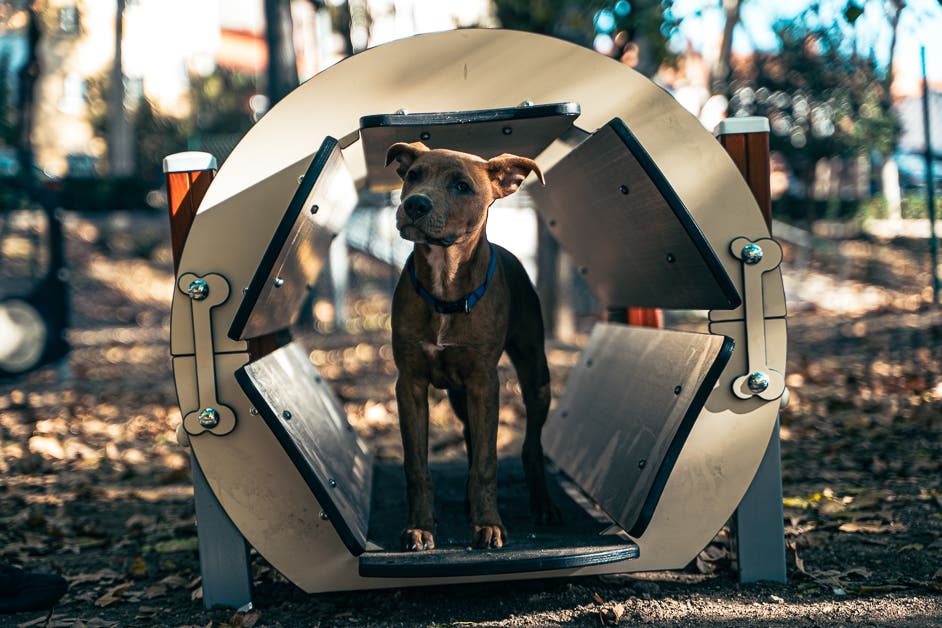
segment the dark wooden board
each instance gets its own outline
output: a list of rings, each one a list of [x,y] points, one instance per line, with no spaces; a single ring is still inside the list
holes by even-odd
[[[356,187],[344,163],[337,140],[327,137],[313,158],[282,218],[250,283],[244,291],[242,300],[228,331],[229,337],[235,340],[260,337],[292,326],[297,320],[303,303],[327,258],[332,239],[344,226],[357,201]],[[267,211],[263,206],[258,211]]]
[[[636,558],[639,552],[636,545],[616,535],[599,535],[612,524],[610,520],[570,484],[569,489],[584,506],[576,502],[560,484],[561,475],[549,473],[550,493],[563,513],[563,524],[537,527],[531,520],[522,464],[517,458],[500,460],[498,474],[498,498],[501,515],[509,536],[509,543],[500,550],[469,550],[471,532],[464,506],[467,466],[464,460],[432,464],[432,477],[436,492],[436,550],[420,552],[399,552],[399,537],[407,517],[403,469],[399,463],[379,463],[375,465],[369,539],[385,549],[365,552],[359,556],[360,575],[367,577],[438,577],[520,573],[547,570],[575,568]],[[584,509],[594,510],[595,518]]]
[[[477,155],[487,159],[506,152],[534,159],[555,140],[569,129],[580,113],[580,106],[575,103],[558,103],[484,110],[449,112],[394,114],[364,116],[360,121],[360,133],[367,166],[367,186],[373,190],[391,190],[401,187],[401,181],[392,166],[386,167],[386,155],[389,147],[396,142],[422,142],[431,148],[445,148]]]
[[[604,509],[613,519],[633,536],[641,536],[650,521],[668,479],[687,437],[732,353],[733,340],[722,336],[598,323],[566,383],[565,389],[544,429],[543,442],[547,456]]]
[[[554,237],[572,257],[582,276],[606,308],[634,306],[688,309],[733,309],[741,303],[737,290],[714,251],[682,202],[652,159],[623,122],[617,118],[598,130],[548,171],[545,186],[529,186],[528,191]]]
[[[301,474],[325,514],[346,546],[356,556],[365,550],[372,481],[372,460],[367,448],[349,424],[342,406],[310,361],[306,352],[299,343],[293,342],[236,371],[236,379]]]

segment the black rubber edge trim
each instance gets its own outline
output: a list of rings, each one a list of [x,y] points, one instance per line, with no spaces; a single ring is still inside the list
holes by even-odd
[[[360,118],[360,129],[383,127],[413,127],[458,124],[468,124],[489,122],[521,120],[544,117],[563,116],[575,118],[581,114],[581,107],[577,102],[560,103],[493,109],[447,112],[367,115]]]
[[[578,568],[611,563],[638,558],[640,551],[636,544],[627,544],[588,553],[567,556],[514,559],[496,557],[491,560],[461,564],[440,563],[430,564],[419,562],[392,562],[397,558],[402,557],[402,553],[380,552],[366,552],[359,557],[359,575],[363,577],[388,578],[427,578],[460,577],[524,573]],[[373,562],[377,555],[389,556],[390,562]]]
[[[335,138],[327,136],[314,156],[282,218],[260,262],[228,330],[228,337],[234,340],[246,340],[242,336],[251,313],[274,266],[285,242],[290,234],[306,200],[339,142]]]
[[[725,337],[718,354],[691,402],[671,442],[660,466],[637,519],[628,532],[631,536],[638,538],[643,534],[651,520],[664,489],[682,449],[700,413],[732,355],[735,343],[731,338]]]
[[[648,175],[686,231],[716,280],[728,304],[728,309],[734,309],[743,303],[739,293],[715,252],[682,201],[654,161],[628,127],[620,118],[614,118],[608,124],[624,143]]]
[[[358,556],[366,550],[366,538],[356,533],[343,517],[323,483],[310,470],[309,466],[288,432],[284,428],[265,398],[256,388],[246,368],[251,365],[244,365],[235,372],[235,378],[253,405],[258,411],[307,484],[343,543],[354,556]]]

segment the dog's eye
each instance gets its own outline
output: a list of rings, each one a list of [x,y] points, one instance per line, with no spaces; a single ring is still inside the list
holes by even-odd
[[[464,181],[458,181],[455,186],[456,190],[461,193],[466,193],[471,191],[470,185]]]
[[[406,175],[406,180],[411,183],[417,182],[421,178],[419,173],[414,170],[409,170]]]

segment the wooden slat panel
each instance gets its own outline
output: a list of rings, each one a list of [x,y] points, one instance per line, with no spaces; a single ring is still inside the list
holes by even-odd
[[[328,257],[331,241],[342,228],[357,202],[357,191],[334,138],[327,138],[313,158],[281,220],[233,318],[228,334],[234,340],[252,338],[289,328],[296,322],[305,298]]]
[[[372,461],[369,452],[348,422],[342,406],[310,361],[304,349],[298,343],[292,343],[236,371],[236,379],[301,474],[343,542],[355,556],[365,551],[372,478]]]
[[[393,167],[386,168],[385,160],[388,148],[396,142],[422,142],[431,148],[444,148],[478,155],[487,159],[506,152],[534,159],[550,144],[571,127],[581,110],[575,102],[475,111],[378,115],[362,117],[360,131],[367,168],[367,186],[373,190],[391,190],[401,187],[401,181]]]
[[[651,158],[622,121],[616,119],[600,129],[547,172],[545,186],[530,185],[527,189],[558,242],[571,254],[583,277],[606,308],[632,306],[701,309],[736,307],[740,302],[738,292],[715,253],[686,208]]]
[[[685,440],[732,352],[732,341],[721,336],[606,324],[598,324],[595,328],[577,366],[571,372],[564,391],[544,431],[543,441],[547,456],[589,495],[620,525],[636,537],[641,535],[650,519]]]
[[[399,552],[400,534],[406,520],[404,476],[401,463],[377,463],[374,468],[374,484],[369,539],[385,548],[362,553],[359,558],[359,575],[371,577],[421,577],[428,578],[500,574],[574,568],[638,558],[638,546],[621,536],[602,534],[613,522],[598,511],[587,512],[585,505],[593,506],[575,487],[560,485],[560,473],[549,473],[547,479],[551,497],[562,513],[562,525],[535,525],[529,510],[529,500],[521,459],[516,457],[499,460],[498,505],[510,539],[503,549],[467,551],[470,531],[464,505],[466,497],[467,465],[465,461],[432,463],[431,472],[434,479],[436,512],[436,550],[428,552]]]

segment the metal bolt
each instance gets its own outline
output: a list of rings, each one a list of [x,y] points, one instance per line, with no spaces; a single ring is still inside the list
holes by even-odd
[[[569,413],[568,412],[567,410],[563,410],[560,414],[562,418],[567,418]]]
[[[548,226],[551,227],[551,228],[556,226],[556,224],[557,224],[555,219],[549,219],[548,222]]]
[[[503,127],[501,132],[505,135],[511,135],[513,131],[511,127],[507,126],[509,127]]]
[[[255,407],[251,407],[249,410],[249,413],[254,416],[256,416],[260,413],[259,412]]]
[[[593,363],[592,359],[590,358],[591,359],[587,359],[585,364],[586,364],[587,367],[591,367]]]
[[[674,255],[675,254],[669,253],[666,256],[666,261],[669,263],[673,263],[677,260],[676,259]]]
[[[675,395],[679,395],[682,391],[682,387],[679,385],[674,387],[674,393]]]
[[[426,140],[430,139],[431,136],[429,132],[422,132],[420,135],[420,139],[422,140]]]
[[[588,273],[588,269],[587,266],[583,265],[579,266],[578,270],[580,274],[584,275]]]
[[[761,247],[753,243],[751,243],[744,246],[741,252],[741,258],[744,263],[750,265],[754,265],[760,262],[763,257],[763,251]]]
[[[337,487],[337,483],[336,480],[331,478],[331,479],[328,480],[328,483],[331,488],[335,488]]]
[[[319,206],[315,204],[316,205],[312,205],[310,212],[312,215],[317,213],[319,210]]]
[[[628,186],[623,184],[619,188],[619,190],[622,194],[627,195],[630,191]]]
[[[187,292],[191,299],[199,301],[204,300],[209,294],[209,286],[203,279],[196,279],[190,283],[187,289]]]
[[[249,287],[247,286],[242,288],[242,293],[244,294],[248,294],[249,290]]]
[[[276,288],[282,287],[285,283],[284,279],[280,277],[276,277],[273,283]]]
[[[517,106],[520,107],[529,107],[533,106],[533,102],[529,100],[524,100]]]
[[[748,376],[747,383],[748,388],[754,393],[758,394],[765,391],[768,387],[770,383],[768,376],[764,373],[760,371],[755,371]]]
[[[219,416],[218,411],[211,407],[206,407],[198,414],[198,421],[201,426],[207,429],[215,428],[219,422]]]
[[[646,459],[640,459],[638,462],[638,467],[639,469],[643,469],[646,465]]]
[[[304,178],[304,174],[300,174],[302,175],[299,175],[297,180],[299,185],[303,180]]]
[[[288,410],[284,410],[282,414],[282,415],[285,420],[289,420],[293,417],[292,416],[291,412]]]
[[[401,109],[396,110],[395,114],[398,115],[408,115],[408,111],[404,108],[399,108]]]
[[[328,520],[328,516],[322,509],[319,513],[319,517],[323,520],[326,521]]]

